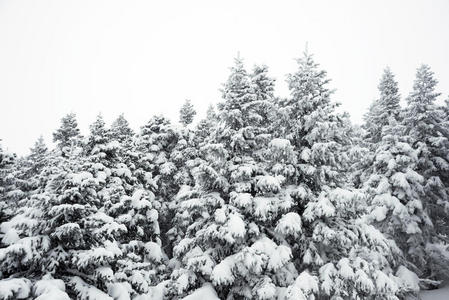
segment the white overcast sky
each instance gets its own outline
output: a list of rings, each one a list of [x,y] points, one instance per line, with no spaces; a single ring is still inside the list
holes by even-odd
[[[352,116],[353,121],[359,123],[368,105],[377,95],[377,84],[385,66],[389,65],[398,78],[401,95],[406,96],[411,88],[416,68],[423,63],[430,64],[439,81],[438,89],[445,99],[449,93],[449,0],[359,1],[255,1],[205,1],[63,0],[0,0],[0,138],[4,147],[24,155],[41,133],[49,144],[62,116],[69,112],[76,112],[83,133],[100,111],[109,124],[122,111],[135,129],[140,127],[154,114],[163,113],[176,122],[179,108],[186,98],[191,99],[202,117],[209,103],[216,103],[220,96],[219,89],[226,78],[238,50],[250,69],[254,63],[265,63],[270,67],[272,76],[277,79],[278,95],[288,95],[284,75],[296,69],[294,58],[300,56],[306,44],[332,80],[331,86],[337,90],[334,96]]]

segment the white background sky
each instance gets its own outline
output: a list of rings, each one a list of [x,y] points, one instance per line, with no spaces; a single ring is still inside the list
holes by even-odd
[[[41,134],[51,144],[52,133],[59,125],[61,117],[69,112],[76,112],[83,134],[100,111],[108,123],[123,112],[134,128],[141,126],[154,114],[163,113],[176,122],[180,105],[189,97],[202,117],[209,103],[216,103],[220,96],[219,89],[227,76],[238,50],[250,69],[254,63],[266,63],[277,80],[278,95],[287,96],[285,74],[295,70],[296,65],[293,59],[301,55],[307,41],[310,50],[332,80],[331,86],[337,89],[333,99],[342,102],[344,109],[350,113],[354,122],[360,123],[368,105],[377,95],[377,85],[384,67],[390,65],[399,82],[401,95],[406,96],[411,89],[416,68],[422,63],[430,64],[439,81],[438,90],[443,93],[442,99],[449,95],[449,0],[315,1],[189,1],[41,0],[37,1],[11,0],[0,0],[0,138],[4,147],[24,155]]]

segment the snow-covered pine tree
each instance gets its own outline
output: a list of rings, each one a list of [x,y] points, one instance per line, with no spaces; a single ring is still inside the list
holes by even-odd
[[[274,96],[275,80],[268,76],[268,66],[264,65],[258,66],[254,66],[252,74],[250,74],[252,84],[254,85],[254,89],[256,96],[257,100],[273,100]]]
[[[170,204],[179,189],[179,187],[173,179],[178,170],[174,162],[170,160],[173,151],[178,144],[179,134],[171,124],[169,120],[161,116],[155,116],[150,119],[148,123],[141,128],[141,133],[136,137],[134,153],[135,157],[133,158],[135,166],[133,173],[142,185],[144,189],[153,191],[161,205],[159,218],[159,222],[163,246],[167,253],[171,252],[171,245],[166,235],[167,231],[171,228],[172,219],[171,218]]]
[[[73,112],[64,116],[61,120],[61,126],[53,134],[53,141],[57,143],[58,147],[62,152],[62,156],[67,156],[71,155],[68,152],[72,151],[74,146],[78,146],[80,144],[81,138],[80,132],[76,118],[76,116]]]
[[[206,119],[208,119],[210,121],[217,121],[218,119],[218,118],[215,107],[213,104],[209,104],[209,105],[206,112]]]
[[[1,143],[0,144],[0,224],[12,215],[12,211],[9,209],[10,205],[7,195],[11,188],[11,182],[12,178],[11,174],[13,165],[15,160],[15,156],[3,150]]]
[[[44,187],[47,180],[43,175],[42,172],[46,167],[51,165],[50,155],[43,139],[41,136],[30,150],[30,155],[16,159],[14,165],[11,170],[10,178],[11,188],[12,188],[8,194],[10,200],[14,201],[16,209],[27,204],[26,202],[34,193],[38,193]]]
[[[130,128],[129,123],[124,116],[124,114],[120,114],[114,122],[113,122],[109,131],[109,135],[111,140],[115,140],[123,144],[130,142],[134,134],[133,130]]]
[[[179,121],[184,127],[187,126],[192,123],[194,118],[196,114],[194,107],[189,99],[186,99],[179,112]]]
[[[260,131],[257,125],[263,120],[255,108],[257,100],[250,79],[240,59],[236,59],[228,80],[224,85],[223,94],[224,101],[219,104],[219,129],[213,131],[217,134],[210,137],[201,149],[203,154],[201,163],[193,171],[195,175],[195,187],[185,188],[178,193],[180,204],[176,218],[177,223],[184,236],[174,249],[174,256],[181,264],[181,268],[173,271],[170,291],[175,294],[187,293],[205,281],[212,282],[221,298],[273,299],[280,286],[287,286],[286,281],[294,279],[295,270],[289,262],[291,250],[279,244],[273,236],[275,229],[275,220],[279,218],[289,205],[289,196],[281,188],[283,176],[271,176],[264,171],[263,157],[267,155],[264,150],[268,145],[269,138],[265,132],[262,139],[259,135]]]
[[[383,127],[388,125],[391,118],[392,118],[398,121],[400,117],[401,109],[399,102],[400,102],[400,98],[398,84],[392,72],[388,66],[384,71],[378,86],[379,93],[380,95],[378,99],[374,100],[365,116],[365,122],[364,127],[367,133],[365,140],[371,144],[371,148],[375,149],[377,144],[382,140],[382,133]]]
[[[136,175],[142,183],[145,188],[152,188],[157,185],[157,194],[166,201],[169,201],[171,195],[176,193],[176,188],[173,184],[171,176],[176,172],[174,164],[168,160],[171,153],[176,144],[178,138],[176,130],[174,129],[169,120],[161,116],[156,116],[151,118],[149,122],[141,128],[141,133],[136,137],[135,147],[136,155],[139,155],[136,159]]]
[[[398,86],[394,75],[388,66],[384,71],[378,86],[379,93],[379,97],[372,102],[367,112],[364,116],[364,123],[362,126],[363,131],[359,132],[363,137],[356,137],[354,145],[350,150],[352,161],[352,171],[351,176],[355,186],[360,188],[371,174],[370,170],[374,161],[374,154],[381,143],[385,127],[389,125],[390,121],[396,122],[400,120],[401,116],[400,98]]]
[[[91,150],[87,158],[87,164],[83,167],[90,173],[98,175],[102,183],[97,193],[102,204],[96,217],[104,223],[98,232],[103,230],[111,234],[115,229],[121,232],[116,235],[110,235],[104,243],[114,239],[121,252],[113,263],[103,267],[95,274],[100,280],[100,285],[97,281],[96,288],[102,288],[113,296],[115,289],[124,289],[124,293],[134,296],[141,294],[152,293],[152,286],[159,282],[163,267],[161,263],[162,259],[161,242],[159,238],[158,210],[160,209],[160,202],[155,198],[154,189],[143,189],[137,178],[133,174],[134,166],[129,159],[132,155],[124,139],[122,144],[115,140],[110,140],[111,134],[106,128],[102,118],[98,117],[96,121],[91,125],[91,133],[88,139],[87,148]]]
[[[423,258],[427,263],[419,267],[423,272],[422,276],[427,276],[431,278],[438,277],[438,270],[428,262],[431,261],[437,262],[441,260],[442,255],[438,249],[446,251],[440,244],[442,239],[448,243],[449,225],[446,214],[449,212],[449,196],[448,191],[449,183],[449,156],[448,147],[449,143],[448,138],[440,131],[436,125],[444,123],[442,110],[434,103],[440,94],[434,91],[437,83],[433,73],[428,65],[422,65],[417,71],[413,89],[407,99],[407,106],[404,113],[403,125],[405,129],[404,134],[410,138],[410,142],[413,148],[418,151],[418,159],[417,172],[424,177],[425,182],[424,189],[425,198],[423,200],[423,205],[427,209],[434,226],[434,237],[433,241],[423,246],[428,248],[427,255],[436,259],[431,260]]]
[[[259,120],[254,120],[254,126],[260,131],[255,134],[261,134],[264,132],[269,133],[273,132],[273,128],[269,127],[274,125],[273,121],[276,115],[275,100],[274,92],[275,80],[268,75],[268,67],[265,65],[259,66],[255,65],[250,76],[252,87],[257,101],[252,102],[252,110],[256,112],[254,113],[259,116]]]
[[[378,143],[372,163],[372,167],[366,172],[367,178],[363,186],[369,195],[367,220],[378,228],[389,237],[393,239],[403,252],[407,261],[413,264],[411,268],[417,273],[421,273],[422,267],[427,264],[426,244],[430,242],[433,226],[427,212],[427,208],[423,202],[425,198],[425,178],[417,172],[419,160],[418,151],[412,148],[409,137],[404,134],[404,127],[391,116],[389,125],[384,126],[382,141]]]
[[[104,120],[101,114],[98,114],[95,120],[89,127],[90,133],[87,139],[85,147],[84,146],[85,155],[90,158],[97,157],[98,160],[105,157],[106,153],[102,153],[102,146],[106,145],[109,139],[109,130],[106,128]]]
[[[215,111],[215,107],[211,104],[210,103],[206,112],[206,117],[198,122],[198,123],[195,129],[195,135],[194,137],[197,145],[201,145],[212,133],[212,129],[217,125],[218,121],[218,119]]]
[[[337,103],[332,102],[330,96],[332,92],[327,86],[329,82],[325,71],[320,70],[310,54],[306,53],[298,62],[298,70],[287,77],[291,94],[289,98],[279,102],[282,117],[278,126],[279,136],[289,141],[296,156],[296,163],[291,171],[290,192],[294,203],[291,210],[301,222],[301,232],[295,236],[288,231],[282,232],[286,244],[292,249],[293,259],[297,270],[300,275],[286,291],[286,299],[294,299],[299,296],[305,298],[314,295],[322,299],[397,299],[398,287],[392,277],[392,264],[399,251],[393,242],[386,239],[375,227],[365,224],[361,219],[364,211],[363,204],[366,196],[359,191],[347,188],[347,156],[345,152],[348,148],[349,140],[346,117],[336,112]]]
[[[31,279],[38,279],[47,273],[52,273],[54,277],[63,279],[67,284],[69,293],[83,299],[91,299],[84,294],[90,291],[98,296],[107,297],[106,291],[114,296],[120,289],[131,295],[146,293],[151,294],[152,290],[151,286],[158,283],[162,256],[160,245],[157,207],[161,206],[154,198],[154,194],[149,190],[143,190],[129,168],[122,162],[121,147],[117,141],[108,142],[108,133],[100,116],[92,125],[84,157],[72,152],[70,157],[61,158],[56,166],[43,172],[50,179],[45,189],[33,195],[18,215],[2,226],[2,232],[6,228],[10,233],[4,249],[0,249],[1,253],[0,265],[6,276],[21,274]]]
[[[48,149],[42,136],[41,135],[30,150],[30,153],[27,159],[29,163],[30,167],[29,173],[30,172],[34,175],[39,174],[47,164],[48,150]]]
[[[389,121],[392,118],[399,121],[401,109],[400,104],[400,97],[398,85],[394,75],[388,66],[384,71],[380,82],[378,87],[380,94],[379,103],[381,110],[378,120],[384,126],[389,125]]]

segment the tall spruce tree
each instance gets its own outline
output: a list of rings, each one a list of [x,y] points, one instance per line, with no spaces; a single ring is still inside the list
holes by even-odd
[[[301,218],[301,234],[296,236],[286,235],[285,240],[292,250],[294,263],[300,275],[287,291],[287,299],[294,299],[295,295],[314,295],[324,299],[336,297],[354,299],[358,298],[369,299],[384,298],[394,300],[399,292],[398,287],[391,277],[395,256],[400,253],[392,241],[385,239],[379,231],[360,220],[364,212],[363,206],[365,195],[359,191],[349,189],[346,183],[347,179],[348,158],[345,152],[350,141],[348,134],[346,116],[339,114],[335,111],[338,104],[331,101],[331,91],[328,87],[329,80],[324,70],[319,69],[312,56],[307,53],[298,61],[298,70],[287,77],[291,94],[289,98],[280,102],[280,111],[284,116],[279,126],[280,136],[289,141],[297,157],[293,170],[291,194],[294,204],[291,210]],[[311,278],[315,285],[305,286],[301,283],[304,277]],[[385,285],[380,284],[384,280]]]
[[[384,126],[387,126],[392,118],[398,121],[400,117],[401,108],[399,103],[400,99],[398,84],[391,70],[387,67],[384,71],[378,87],[380,96],[372,103],[366,115],[365,113],[365,124],[364,126],[367,132],[367,136],[365,137],[372,145],[375,149],[375,144],[379,143],[382,139],[382,131]]]
[[[439,270],[435,269],[430,262],[432,261],[436,263],[443,255],[436,250],[443,248],[435,246],[443,240],[447,243],[447,235],[449,232],[449,224],[447,220],[447,215],[449,207],[449,193],[448,195],[449,168],[448,137],[444,136],[442,132],[435,127],[435,124],[443,124],[443,115],[441,110],[435,103],[436,99],[441,94],[434,91],[438,81],[434,77],[433,73],[428,65],[422,65],[417,71],[413,89],[407,99],[407,106],[404,113],[403,125],[405,129],[403,134],[408,136],[412,145],[418,152],[418,159],[417,172],[425,178],[424,193],[426,196],[423,205],[427,210],[433,223],[435,235],[433,237],[433,241],[423,246],[428,248],[430,252],[426,254],[431,258],[436,256],[436,259],[432,259],[423,264],[418,266],[423,272],[422,276],[426,276],[433,279],[438,276]]]
[[[182,106],[179,112],[179,120],[182,125],[186,126],[192,123],[194,118],[196,114],[196,112],[193,105],[192,105],[190,100],[187,99]]]
[[[224,101],[219,104],[219,127],[201,148],[202,155],[200,163],[193,170],[195,181],[195,186],[185,188],[178,193],[179,205],[176,221],[181,239],[174,248],[174,256],[181,264],[181,268],[173,271],[170,292],[176,295],[187,293],[204,281],[213,282],[221,298],[237,298],[266,299],[273,298],[278,288],[288,284],[276,276],[292,278],[291,272],[295,273],[289,260],[292,251],[277,242],[272,235],[274,231],[274,220],[278,219],[289,203],[289,196],[281,190],[282,176],[278,177],[272,176],[264,171],[263,156],[269,140],[265,132],[263,138],[259,137],[262,131],[258,127],[262,118],[258,113],[254,88],[241,60],[237,58],[222,92]]]
[[[109,132],[111,140],[116,140],[120,142],[121,143],[126,143],[130,142],[131,139],[134,134],[133,130],[130,128],[129,123],[124,116],[124,114],[120,114],[117,118],[112,124]]]
[[[366,170],[367,179],[364,183],[364,187],[369,195],[368,204],[368,220],[372,223],[390,238],[394,239],[403,252],[407,261],[415,263],[414,271],[420,273],[427,261],[426,254],[426,244],[430,242],[433,229],[432,223],[428,215],[424,200],[426,182],[424,177],[417,172],[419,162],[418,151],[412,148],[409,136],[403,135],[404,127],[391,116],[389,125],[384,126],[383,137],[375,152],[371,168]]]
[[[40,173],[47,164],[48,150],[48,149],[42,136],[41,135],[30,150],[30,155],[29,153],[28,159],[30,166],[30,172],[34,175],[36,175]]]
[[[53,134],[53,141],[57,143],[58,148],[62,151],[63,155],[68,156],[71,149],[79,144],[81,139],[80,132],[76,118],[76,116],[73,112],[64,116],[61,120],[61,126]]]
[[[10,175],[13,164],[15,159],[13,155],[3,150],[1,143],[0,145],[0,224],[8,218],[12,213],[10,209],[10,204],[8,200],[7,194],[11,187],[11,179]]]
[[[212,133],[212,131],[214,127],[218,122],[218,118],[216,114],[215,107],[211,104],[210,104],[206,112],[206,117],[200,121],[197,125],[195,129],[195,137],[194,137],[199,147]]]

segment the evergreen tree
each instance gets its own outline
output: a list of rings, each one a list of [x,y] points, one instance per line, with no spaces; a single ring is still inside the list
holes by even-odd
[[[441,243],[441,238],[447,242],[447,236],[449,232],[449,225],[446,217],[449,210],[448,186],[449,178],[449,165],[448,138],[435,128],[435,124],[443,124],[443,115],[441,109],[434,103],[440,94],[434,91],[437,83],[429,66],[423,64],[417,71],[413,89],[407,99],[407,106],[404,113],[403,125],[405,129],[403,134],[409,137],[410,142],[414,149],[418,151],[418,157],[417,172],[424,177],[425,183],[424,188],[425,200],[423,204],[428,211],[434,226],[435,235],[433,243]],[[429,263],[417,266],[423,271],[422,276],[427,276],[434,279],[437,275],[435,273],[440,271],[433,269]],[[432,256],[437,256],[440,260],[441,254],[434,253],[436,247],[430,243],[422,247],[432,248]]]
[[[85,147],[86,155],[89,156],[94,156],[94,155],[102,157],[104,155],[98,153],[102,151],[102,146],[108,143],[109,139],[109,130],[106,128],[105,123],[101,114],[99,114],[94,122],[90,126],[90,134],[88,137]]]
[[[291,176],[294,187],[290,190],[293,201],[292,212],[297,214],[301,220],[301,234],[297,236],[286,235],[285,240],[293,251],[293,258],[296,268],[301,275],[288,289],[288,299],[299,293],[306,297],[313,294],[325,299],[335,297],[373,299],[379,298],[394,299],[398,291],[397,286],[391,278],[392,268],[399,251],[392,241],[386,239],[373,227],[365,224],[361,220],[364,210],[362,205],[366,196],[359,191],[348,189],[347,184],[348,157],[345,152],[350,141],[348,136],[346,116],[335,113],[337,105],[331,101],[330,96],[332,92],[327,86],[329,82],[324,71],[319,69],[311,55],[305,53],[304,57],[298,60],[298,71],[288,76],[291,97],[280,102],[280,112],[284,115],[279,126],[280,134],[290,142],[297,157]],[[309,277],[314,274],[318,275],[313,280],[315,289],[304,289],[300,279],[305,276]],[[386,285],[378,285],[384,278]],[[346,275],[346,270],[353,270]]]
[[[218,121],[218,119],[214,106],[210,103],[206,112],[206,117],[199,122],[196,127],[195,133],[195,137],[196,143],[198,146],[202,144],[212,133],[213,128],[217,125]]]
[[[44,172],[50,178],[44,190],[32,195],[26,206],[10,221],[2,225],[2,230],[7,229],[9,238],[0,256],[0,265],[6,277],[15,274],[25,274],[27,278],[42,278],[47,272],[66,282],[70,293],[84,300],[86,291],[96,290],[96,295],[113,295],[117,288],[124,287],[129,297],[145,293],[152,294],[152,286],[160,280],[162,253],[160,246],[158,216],[159,203],[151,190],[143,190],[127,165],[123,163],[123,150],[117,141],[109,142],[102,118],[98,117],[92,125],[87,144],[89,151],[86,156],[74,155],[60,159],[56,167]]]
[[[372,166],[367,173],[371,173],[363,185],[370,196],[368,200],[369,221],[374,224],[384,233],[395,241],[404,253],[407,260],[418,266],[424,266],[427,260],[425,246],[431,241],[430,237],[433,230],[432,223],[428,215],[424,201],[425,197],[425,178],[417,172],[419,160],[418,151],[412,148],[409,143],[409,137],[403,135],[404,130],[403,126],[397,123],[395,119],[391,116],[390,125],[384,126],[383,138],[374,155]],[[414,269],[419,273],[422,269]]]
[[[163,248],[169,253],[171,252],[171,246],[166,235],[167,231],[171,228],[172,217],[170,206],[174,196],[178,192],[179,187],[173,179],[177,172],[177,168],[174,162],[170,158],[179,140],[179,133],[175,131],[169,120],[161,116],[155,116],[145,125],[141,128],[141,132],[136,138],[135,147],[134,151],[136,156],[133,159],[135,167],[132,174],[137,177],[143,188],[154,192],[161,204],[159,222],[163,244]]]
[[[196,112],[190,100],[186,100],[182,106],[179,112],[180,114],[180,123],[184,126],[191,124],[196,114]]]
[[[46,145],[42,136],[41,135],[30,150],[31,152],[29,156],[28,155],[28,160],[30,164],[30,172],[34,175],[36,175],[40,173],[47,164],[48,150],[47,146]]]
[[[0,145],[0,224],[8,218],[12,213],[9,201],[8,200],[7,193],[9,192],[11,184],[11,178],[10,176],[12,167],[15,159],[13,155],[3,150],[1,143]]]
[[[161,116],[154,116],[147,124],[142,127],[139,135],[136,140],[135,148],[137,157],[136,160],[136,175],[144,186],[150,188],[157,187],[157,194],[166,201],[170,200],[170,196],[177,193],[173,192],[174,186],[171,176],[175,174],[176,168],[173,163],[168,160],[177,142],[178,137],[177,133],[171,125],[169,120]]]
[[[291,278],[292,266],[289,262],[291,251],[278,243],[272,236],[274,229],[273,220],[279,219],[282,213],[289,204],[289,196],[280,189],[283,179],[265,173],[262,160],[269,138],[260,139],[261,143],[256,144],[257,135],[261,132],[257,126],[261,119],[254,108],[256,100],[249,76],[244,68],[241,60],[237,59],[223,90],[224,101],[219,104],[219,114],[220,126],[201,148],[201,160],[193,169],[195,185],[191,187],[186,187],[178,192],[179,206],[175,222],[178,226],[177,231],[181,238],[174,248],[175,259],[181,263],[181,268],[173,271],[169,291],[174,294],[187,293],[205,280],[213,283],[221,298],[237,298],[266,299],[273,298],[278,286],[285,286],[284,277]]]
[[[264,65],[262,66],[255,66],[252,73],[250,75],[252,85],[256,99],[252,105],[252,109],[259,118],[255,124],[260,130],[265,130],[268,132],[274,131],[270,127],[273,125],[276,111],[275,106],[275,99],[274,92],[275,80],[268,76],[268,67]]]
[[[79,144],[81,139],[80,132],[76,118],[76,116],[74,113],[70,113],[61,119],[61,124],[60,128],[56,130],[53,134],[53,141],[57,143],[59,150],[63,151],[63,155],[67,156],[70,149]]]
[[[130,128],[129,123],[125,118],[123,114],[120,114],[118,118],[112,123],[109,133],[112,140],[116,140],[120,142],[120,143],[124,143],[129,142],[134,134],[133,130]]]
[[[393,118],[398,121],[400,116],[401,109],[399,104],[400,100],[398,85],[391,70],[387,67],[384,72],[378,86],[380,97],[373,102],[370,107],[368,112],[365,116],[365,128],[368,134],[366,138],[370,143],[375,144],[379,143],[382,139],[382,129],[389,124],[389,120]]]

